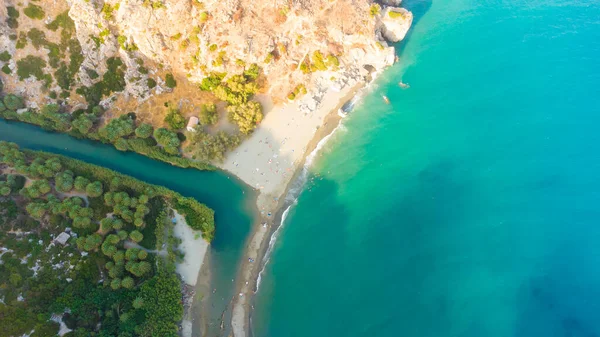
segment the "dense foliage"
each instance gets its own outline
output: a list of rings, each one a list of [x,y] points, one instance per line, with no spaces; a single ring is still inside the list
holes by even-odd
[[[204,229],[207,240],[213,237],[214,231],[214,213],[204,205],[162,187],[150,185],[107,169],[60,156],[30,151],[22,151],[14,144],[0,141],[0,211],[0,313],[0,337],[18,336],[36,330],[32,336],[55,336],[60,326],[51,317],[61,318],[72,332],[68,336],[178,336],[178,323],[183,313],[180,282],[174,273],[173,263],[180,254],[176,251],[177,239],[171,236],[172,226],[167,213],[167,205],[177,208],[190,222],[190,227]],[[64,245],[56,239],[66,233],[70,236]],[[150,250],[166,250],[166,256],[153,254]]]

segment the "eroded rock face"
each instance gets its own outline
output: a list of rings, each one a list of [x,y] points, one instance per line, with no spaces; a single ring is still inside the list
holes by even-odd
[[[382,4],[386,6],[397,7],[401,5],[402,0],[383,0],[382,3]]]
[[[66,11],[76,26],[75,36],[80,43],[84,59],[72,85],[73,89],[83,86],[89,87],[99,80],[89,77],[94,72],[101,76],[107,71],[107,59],[119,56],[126,66],[125,77],[126,89],[113,95],[142,101],[171,89],[163,85],[165,73],[173,73],[176,77],[198,83],[211,72],[239,74],[252,63],[258,64],[264,75],[265,93],[273,98],[285,98],[289,92],[299,84],[310,86],[321,76],[343,78],[343,70],[368,64],[379,70],[394,62],[394,50],[385,41],[399,41],[404,37],[412,21],[412,13],[396,7],[386,7],[375,20],[369,14],[372,0],[107,0],[56,0],[42,3],[48,17],[34,22],[21,14],[20,30],[38,28],[50,35],[45,25],[53,20],[57,14]],[[299,63],[311,58],[316,50],[324,56],[335,55],[339,61],[339,66],[323,72],[304,73],[298,69]],[[16,60],[25,57],[29,50],[15,50],[15,41],[8,38],[19,31],[9,28],[4,20],[0,20],[0,49],[16,55],[6,65],[15,72]],[[41,81],[34,78],[28,80],[36,83],[21,83],[15,78],[10,90],[27,95],[28,101],[33,97],[39,97],[39,105],[50,99],[40,91]],[[83,103],[82,98],[74,94],[66,102],[72,106]],[[42,48],[34,53],[47,61],[47,50]],[[383,5],[397,6],[401,0],[384,0]],[[150,76],[158,85],[152,90],[146,85]],[[0,5],[0,17],[6,17],[6,8]],[[103,105],[109,106],[115,99],[105,98]],[[11,4],[22,10],[22,6],[11,0]],[[55,84],[50,90],[61,92]],[[47,73],[55,71],[48,68]]]
[[[380,20],[381,18],[382,28],[381,30],[384,37],[391,42],[397,42],[403,40],[412,23],[413,17],[412,13],[403,8],[391,7],[386,7],[381,13]]]

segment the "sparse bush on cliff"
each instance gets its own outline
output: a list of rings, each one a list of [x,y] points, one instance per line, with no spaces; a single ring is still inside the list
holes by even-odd
[[[12,6],[7,6],[7,13],[8,17],[6,20],[8,26],[12,29],[17,29],[18,27],[18,19],[20,15],[19,11],[14,7]]]
[[[177,85],[177,83],[173,75],[174,74],[169,73],[165,75],[165,82],[166,86],[172,89],[176,87]]]
[[[389,11],[388,14],[390,18],[395,19],[400,18],[404,19],[405,18],[405,14],[403,12]]]
[[[327,71],[327,67],[325,64],[324,58],[321,52],[317,50],[317,51],[314,52],[312,56],[312,60],[311,67],[317,70],[323,71]]]
[[[372,18],[379,14],[381,10],[381,6],[379,4],[375,3],[371,5],[369,10],[369,14]]]
[[[9,52],[7,51],[3,51],[5,52],[0,53],[0,61],[7,62],[12,58]]]
[[[36,19],[40,20],[44,18],[45,13],[42,7],[30,3],[27,7],[23,9],[24,14],[30,18],[32,19]]]
[[[20,80],[24,80],[32,75],[38,79],[43,79],[44,75],[43,68],[47,67],[46,66],[46,62],[38,56],[29,55],[24,58],[17,61],[17,73]]]

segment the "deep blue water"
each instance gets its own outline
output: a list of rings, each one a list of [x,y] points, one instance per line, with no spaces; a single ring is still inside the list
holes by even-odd
[[[290,212],[266,270],[255,305],[253,328],[255,337],[317,336],[492,337],[600,337],[600,53],[600,1],[494,0],[404,0],[404,5],[415,13],[416,21],[406,41],[398,47],[401,62],[383,75],[327,146],[313,168],[314,181],[309,183]],[[383,104],[381,94],[389,96],[392,105]],[[411,88],[402,90],[397,84],[401,80]]]

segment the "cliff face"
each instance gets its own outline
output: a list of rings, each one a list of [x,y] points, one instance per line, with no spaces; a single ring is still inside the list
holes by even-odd
[[[45,11],[43,19],[29,19],[22,12],[30,4],[7,0],[0,10],[0,17],[7,17],[6,7],[11,6],[19,11],[19,28],[10,27],[4,19],[0,23],[0,48],[15,56],[8,64],[15,69],[15,60],[32,53],[47,60],[47,51],[25,49],[15,50],[17,40],[8,37],[26,35],[25,29],[36,28],[45,32],[48,41],[58,43],[61,38],[46,28],[61,11],[66,11],[75,24],[75,35],[81,47],[82,62],[74,79],[75,85],[91,86],[95,81],[92,70],[102,76],[107,70],[107,59],[118,55],[125,65],[125,89],[117,95],[141,101],[170,90],[163,81],[165,72],[172,73],[179,79],[197,83],[213,72],[232,74],[240,73],[251,64],[256,63],[262,70],[263,90],[277,101],[282,100],[299,84],[311,85],[317,72],[325,72],[329,78],[353,65],[369,63],[379,68],[393,62],[393,50],[389,49],[382,37],[396,42],[403,37],[412,20],[410,12],[400,9],[372,10],[374,4],[369,0],[118,0],[58,0],[39,4]],[[8,80],[8,86],[30,97],[44,97],[44,89]],[[71,105],[84,102],[71,90]],[[326,67],[313,59],[320,55],[327,61]],[[113,96],[101,103],[108,107],[114,100]],[[149,77],[157,82],[155,87],[148,87]],[[301,63],[309,64],[309,70],[301,69]],[[390,11],[403,15],[391,18]],[[48,65],[45,70],[53,72]],[[51,85],[50,89],[61,89]]]

